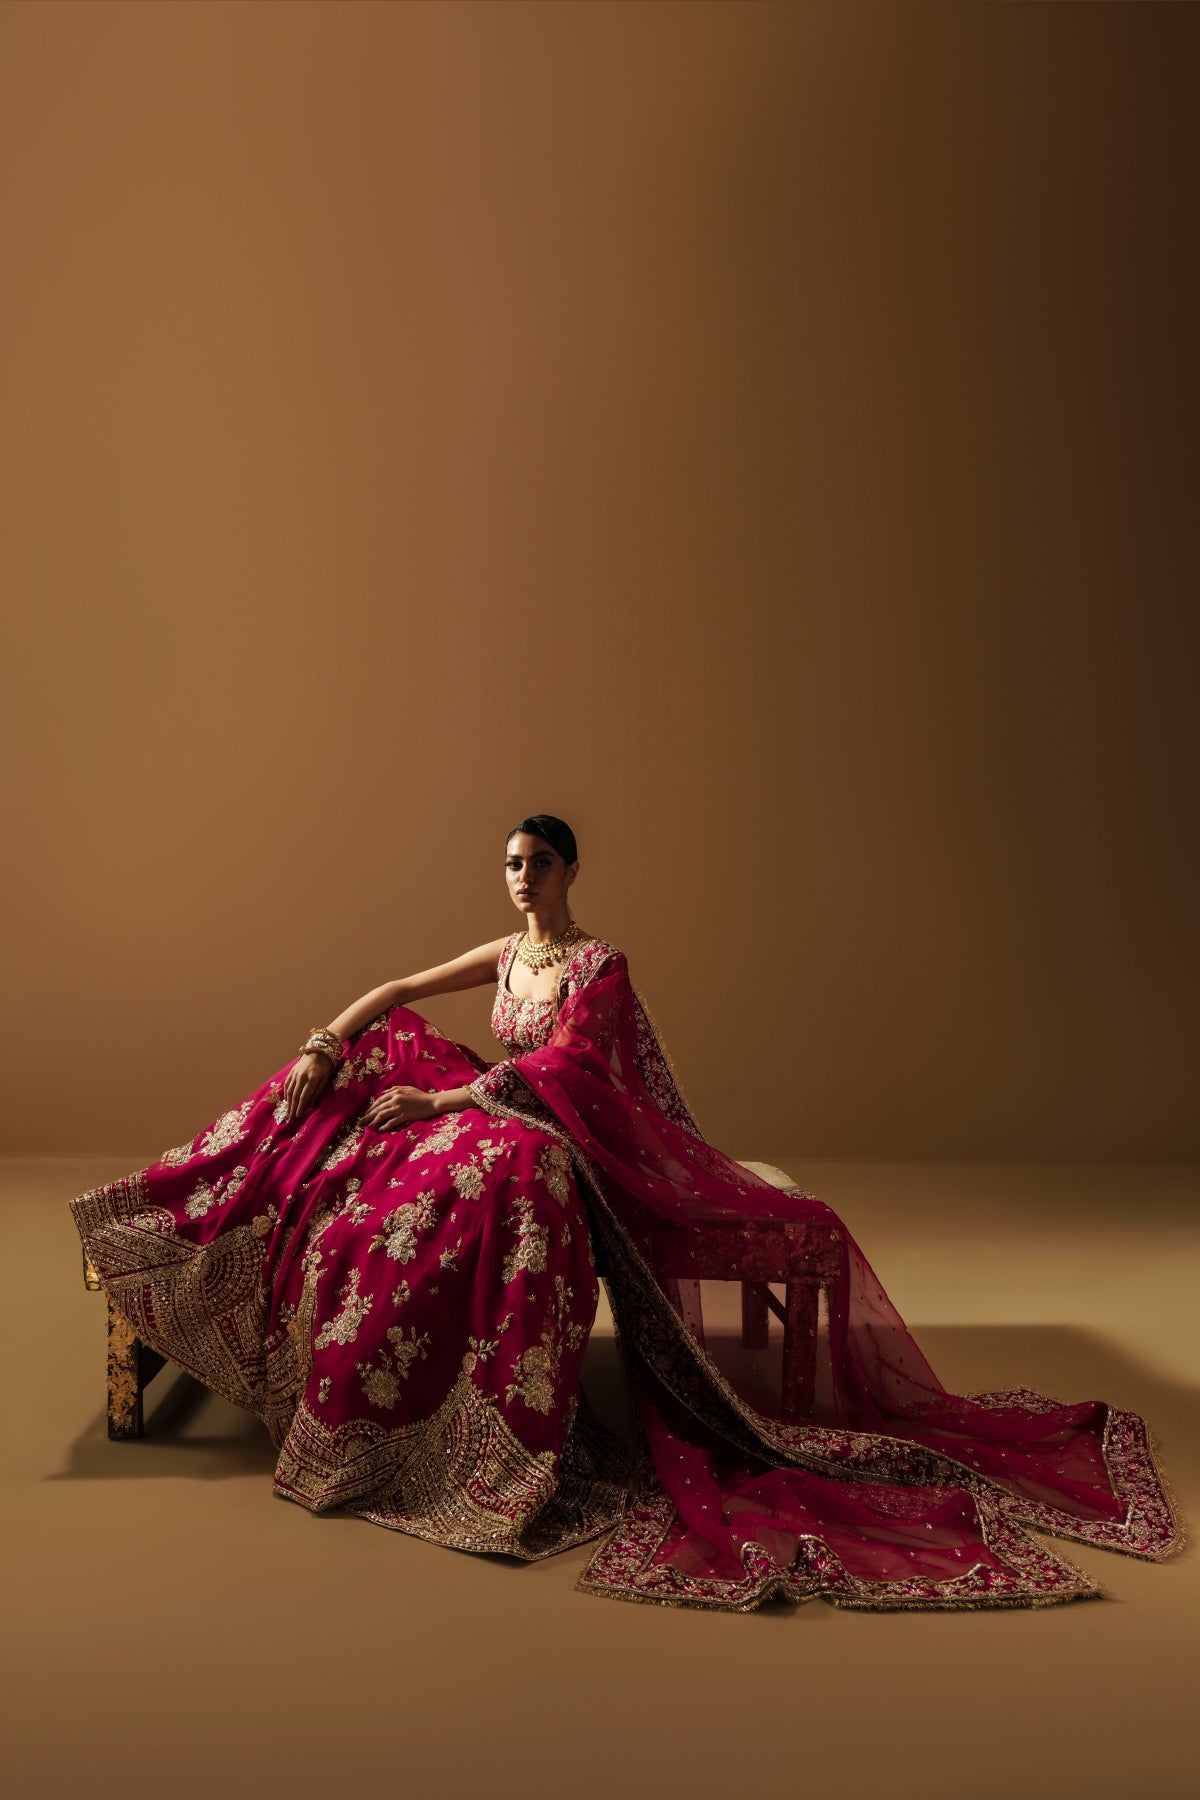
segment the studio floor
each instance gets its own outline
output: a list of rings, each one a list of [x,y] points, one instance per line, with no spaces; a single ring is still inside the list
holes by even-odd
[[[1106,1598],[1029,1611],[884,1614],[776,1602],[746,1617],[612,1602],[573,1591],[590,1545],[532,1565],[455,1553],[348,1518],[314,1516],[271,1496],[272,1445],[259,1422],[179,1377],[154,1382],[145,1440],[111,1445],[104,1432],[104,1300],[85,1291],[67,1199],[138,1164],[138,1157],[7,1160],[0,1164],[11,1276],[3,1320],[5,1372],[3,1762],[11,1795],[110,1798],[145,1789],[179,1797],[405,1794],[498,1799],[535,1792],[639,1800],[642,1795],[827,1794],[963,1800],[1149,1794],[1181,1800],[1198,1792],[1192,1711],[1200,1577],[1194,1549],[1161,1566],[1061,1542],[1059,1549],[1104,1583]],[[1200,1168],[1177,1165],[1099,1166],[814,1164],[776,1153],[772,1159],[842,1214],[945,1385],[962,1392],[1024,1383],[1063,1400],[1106,1399],[1147,1416],[1189,1534],[1196,1534],[1200,1407],[1195,1329]],[[583,1377],[602,1411],[620,1407],[611,1325],[602,1302]]]

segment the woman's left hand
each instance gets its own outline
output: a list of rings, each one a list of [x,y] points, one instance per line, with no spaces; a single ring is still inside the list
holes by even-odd
[[[400,1083],[384,1090],[373,1099],[363,1113],[364,1123],[372,1129],[383,1131],[397,1129],[412,1123],[434,1117],[434,1094]]]

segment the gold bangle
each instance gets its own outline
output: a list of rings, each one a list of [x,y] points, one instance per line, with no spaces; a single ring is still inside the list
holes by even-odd
[[[310,1030],[308,1038],[300,1048],[300,1054],[318,1053],[325,1056],[335,1069],[345,1054],[345,1044],[330,1028],[315,1027]]]

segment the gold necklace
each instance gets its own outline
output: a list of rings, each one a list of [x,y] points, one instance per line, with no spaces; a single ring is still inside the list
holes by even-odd
[[[531,942],[528,931],[523,934],[516,947],[516,956],[536,973],[561,960],[563,952],[577,942],[588,937],[573,919],[566,930],[551,940],[536,944]]]

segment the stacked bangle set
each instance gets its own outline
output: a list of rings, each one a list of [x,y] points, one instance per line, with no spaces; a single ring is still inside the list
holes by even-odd
[[[335,1069],[344,1056],[345,1048],[343,1040],[328,1027],[313,1027],[310,1032],[307,1039],[300,1048],[299,1054],[316,1053],[324,1055],[330,1062]]]

